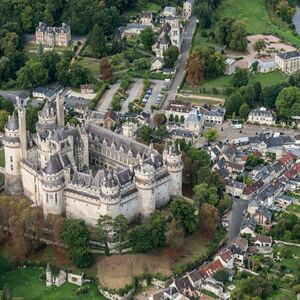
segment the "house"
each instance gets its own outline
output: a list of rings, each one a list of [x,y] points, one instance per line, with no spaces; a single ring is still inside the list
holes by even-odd
[[[233,268],[233,266],[234,258],[232,253],[230,249],[226,249],[220,252],[215,256],[215,260],[220,260],[221,263],[224,268],[228,268],[229,269]]]
[[[285,207],[286,207],[293,203],[293,198],[287,195],[283,194],[278,196],[277,197],[274,202],[276,202],[274,203],[278,205],[276,206]],[[298,178],[299,187],[300,189],[300,178]]]
[[[260,207],[256,199],[255,198],[251,200],[250,200],[248,204],[247,212],[251,215],[254,215],[259,207]]]
[[[262,73],[266,73],[271,72],[276,70],[277,66],[276,62],[274,61],[265,61],[257,60],[257,72]]]
[[[151,62],[151,66],[150,71],[156,71],[161,70],[164,64],[163,59],[160,57],[157,57],[153,58]]]
[[[251,218],[245,218],[243,221],[240,232],[241,235],[246,234],[250,234],[253,238],[256,234],[255,232],[256,226],[256,222],[254,218],[250,217]]]
[[[93,84],[87,84],[89,83],[80,85],[80,87],[81,93],[86,94],[90,94],[94,92],[94,88]]]
[[[228,294],[223,292],[224,291],[224,287],[223,283],[218,281],[213,278],[208,278],[208,279],[204,281],[201,288],[210,292],[218,296],[218,299],[229,299],[229,295]]]
[[[170,33],[171,29],[171,25],[168,23],[164,23],[164,24],[158,32],[158,36],[156,42],[152,47],[152,50],[155,52],[156,56],[162,59],[163,59],[164,52],[167,50],[172,43],[171,42]]]
[[[185,20],[189,20],[192,15],[195,3],[195,0],[186,0],[188,1],[184,1],[183,6],[183,19]]]
[[[234,242],[232,246],[231,245],[231,250],[233,254],[234,258],[234,262],[239,265],[244,265],[244,259],[245,261],[248,245],[248,240],[244,238],[240,237],[238,237]]]
[[[152,20],[153,22],[153,16],[152,12],[143,12],[141,15],[140,22],[141,24],[146,25],[153,27]]]
[[[32,96],[35,98],[39,98],[44,100],[48,100],[50,102],[55,99],[56,95],[56,91],[52,89],[48,88],[40,87],[36,87],[32,92]]]
[[[189,276],[182,276],[184,277],[180,277],[173,280],[173,283],[170,284],[170,287],[176,287],[179,293],[189,298],[195,296],[195,289],[190,281]]]
[[[173,117],[178,116],[179,118],[183,115],[184,119],[188,118],[189,115],[192,110],[192,108],[191,103],[187,103],[179,102],[174,101],[168,105],[165,111],[165,114],[168,119],[169,119],[170,116],[173,115]]]
[[[257,235],[253,237],[252,236],[251,241],[255,246],[260,247],[271,247],[273,242],[273,240],[271,236],[259,235]]]
[[[203,279],[204,280],[205,280],[212,277],[215,274],[224,268],[220,259],[218,259],[216,260],[208,263],[200,268],[199,271]]]
[[[126,37],[127,38],[131,38],[138,35],[144,30],[149,27],[151,26],[147,25],[146,25],[138,23],[129,23],[125,26],[121,26],[119,29],[121,36],[122,39]]]
[[[196,269],[186,275],[188,276],[191,283],[195,289],[199,289],[201,285],[202,278],[200,273],[198,269]]]
[[[162,14],[163,16],[168,17],[175,17],[176,15],[176,7],[168,6],[166,6],[163,11]]]
[[[246,185],[243,183],[232,179],[230,180],[226,180],[225,183],[226,193],[230,194],[231,195],[236,197],[240,197],[241,196]]]
[[[246,200],[250,199],[251,195],[252,195],[256,193],[264,186],[264,182],[260,179],[259,180],[255,182],[244,188],[244,191],[241,197],[241,198]]]
[[[260,108],[251,110],[248,116],[248,122],[261,124],[262,125],[275,125],[275,121],[276,119],[272,112],[263,107]]]
[[[213,124],[223,124],[226,110],[224,108],[218,107],[216,108],[209,109],[205,109],[203,110],[204,116],[204,120],[206,123]]]
[[[236,69],[236,60],[233,58],[227,58],[225,61],[225,67],[224,74],[229,75],[231,75],[235,73]]]
[[[282,52],[275,54],[275,64],[276,62],[278,68],[283,72],[289,74],[293,73],[299,70],[300,68],[300,51],[296,50],[291,51]]]
[[[38,26],[36,27],[35,36],[35,40],[37,45],[43,45],[51,47],[60,46],[67,47],[69,44],[71,40],[71,29],[69,25],[63,22],[61,27],[53,27],[47,26],[47,24],[43,22],[39,22]]]
[[[136,117],[136,119],[139,125],[142,125],[149,124],[150,118],[150,114],[143,111]]]
[[[225,163],[225,167],[228,171],[229,172],[232,174],[236,174],[242,172],[244,168],[244,166],[230,161],[226,161]],[[241,188],[241,185],[237,183],[234,184],[238,187],[237,190]]]
[[[175,128],[170,131],[170,136],[173,141],[180,140],[185,140],[186,143],[193,143],[193,133],[187,130],[186,130],[179,128]]]
[[[104,122],[103,120],[104,127],[109,129],[113,128],[116,124],[116,123],[118,120],[118,116],[116,112],[115,112],[111,109],[110,109],[105,113],[104,118]]]
[[[267,225],[271,223],[272,214],[265,206],[261,206],[263,207],[258,208],[253,216],[253,217],[257,223],[258,224],[263,225]]]
[[[288,169],[296,162],[297,158],[297,156],[289,152],[289,153],[283,155],[279,160],[284,166],[287,170]]]
[[[203,128],[204,124],[204,120],[203,115],[200,114],[197,110],[193,109],[185,120],[184,123],[184,128],[189,131],[191,131],[194,135],[198,136],[201,132]]]

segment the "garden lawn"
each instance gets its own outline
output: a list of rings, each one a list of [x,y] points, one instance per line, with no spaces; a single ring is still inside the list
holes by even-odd
[[[67,283],[58,288],[54,287],[47,288],[45,284],[45,280],[41,280],[39,279],[41,275],[45,274],[45,268],[27,268],[25,269],[19,269],[5,273],[4,275],[0,277],[0,288],[1,290],[5,283],[15,297],[21,297],[25,300],[41,300],[39,299],[48,300],[82,300],[86,299],[93,300],[104,300],[105,298],[99,292],[95,283],[91,283],[85,284],[90,287],[89,291],[85,294],[80,295],[76,295],[76,291],[79,287],[75,285]]]
[[[291,292],[281,290],[277,290],[273,292],[267,299],[268,300],[284,300],[282,299],[296,300],[296,296],[291,293]]]
[[[94,76],[98,76],[100,74],[99,65],[99,60],[85,57],[84,57],[79,60],[78,59],[79,64],[89,69]]]
[[[0,149],[0,167],[5,167],[5,162],[4,149],[2,149],[4,148]]]
[[[241,0],[223,0],[218,10],[220,17],[225,16],[230,16],[240,20],[244,21],[247,27],[247,31],[251,34],[270,34],[278,36],[282,38],[285,42],[289,42],[293,44],[297,47],[300,47],[300,38],[294,35],[292,31],[288,27],[288,25],[283,23],[279,25],[273,23],[271,19],[267,8],[265,5],[265,0],[253,0],[249,1]]]
[[[296,214],[300,214],[300,205],[294,204],[292,204],[288,206],[287,211],[292,212]]]

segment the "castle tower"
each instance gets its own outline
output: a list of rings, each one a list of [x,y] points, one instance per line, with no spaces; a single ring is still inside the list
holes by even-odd
[[[155,174],[155,170],[153,166],[148,164],[144,164],[142,160],[140,162],[140,166],[135,169],[135,179],[136,186],[139,191],[139,193],[141,200],[141,212],[142,216],[146,218],[155,210],[154,187]]]
[[[181,38],[181,31],[180,24],[178,19],[173,17],[171,17],[167,20],[171,27],[170,36],[172,45],[173,45],[179,48],[180,50]]]
[[[57,94],[56,99],[56,108],[57,122],[57,126],[60,127],[64,127],[65,123],[64,118],[64,98],[59,94]]]
[[[19,104],[18,107],[19,125],[19,135],[21,150],[21,159],[27,159],[27,139],[26,120],[26,111],[25,107],[21,104]]]
[[[89,141],[88,134],[86,130],[85,125],[83,125],[81,129],[81,136],[83,143],[83,148],[84,146],[83,153],[83,166],[89,167]]]
[[[14,111],[12,115],[9,119],[5,127],[5,134],[3,139],[5,159],[5,191],[8,193],[19,193],[23,190],[22,186],[22,182],[20,166],[21,156],[21,145],[19,135],[19,126],[18,117]]]
[[[121,202],[120,188],[118,182],[116,178],[112,172],[110,172],[107,176],[105,175],[101,183],[101,189],[100,194],[101,198],[101,202],[104,208],[104,209],[103,213],[108,215],[114,218],[120,213],[120,200]]]
[[[181,157],[181,152],[179,148],[179,144],[173,143],[171,147],[170,145],[167,153],[165,149],[164,151],[164,156],[165,164],[170,175],[170,195],[173,196],[181,196],[182,194],[182,175],[183,165]]]
[[[51,155],[51,157],[46,166],[42,171],[42,177],[41,184],[42,190],[41,195],[43,206],[43,211],[45,215],[50,214],[48,213],[55,214],[61,214],[65,212],[65,207],[64,190],[65,186],[64,173],[63,166],[59,157],[57,154]]]
[[[52,273],[51,271],[49,262],[47,263],[46,274],[46,287],[48,287],[52,286]]]
[[[37,132],[41,133],[42,132],[48,132],[57,128],[56,120],[56,116],[54,110],[54,108],[52,104],[51,105],[47,99],[41,111],[39,111],[38,116],[38,121],[36,124],[36,128]]]

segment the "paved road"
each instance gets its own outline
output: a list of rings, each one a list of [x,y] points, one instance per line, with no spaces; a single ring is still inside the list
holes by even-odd
[[[139,78],[133,80],[135,81],[131,83],[127,91],[128,95],[129,95],[125,101],[124,102],[122,106],[121,112],[124,113],[128,111],[128,104],[136,99],[141,96],[143,89],[143,79]]]
[[[120,86],[120,82],[114,83],[116,84],[111,85],[109,89],[105,91],[100,100],[99,100],[95,110],[105,113],[110,107],[111,102],[114,95]]]
[[[177,62],[177,70],[174,78],[170,87],[170,89],[166,98],[162,106],[166,107],[169,103],[170,101],[174,100],[177,93],[177,89],[178,87],[182,81],[185,75],[185,66],[186,62],[192,42],[194,31],[195,33],[197,19],[194,17],[192,17],[188,24],[186,28],[186,30],[183,34],[183,38],[179,58]]]
[[[248,201],[239,199],[233,197],[233,203],[232,207],[231,218],[229,221],[229,228],[228,235],[227,246],[231,246],[231,245],[238,235],[239,237],[240,229],[244,216],[242,211],[247,208],[248,204]]]

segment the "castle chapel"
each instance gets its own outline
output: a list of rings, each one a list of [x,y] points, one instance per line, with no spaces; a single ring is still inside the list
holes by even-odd
[[[36,134],[29,134],[26,130],[26,108],[18,102],[17,114],[13,113],[5,127],[4,145],[5,157],[5,190],[9,193],[24,193],[37,206],[42,207],[44,214],[64,214],[68,217],[82,219],[89,225],[95,226],[100,215],[108,215],[113,218],[122,213],[130,221],[138,217],[146,217],[157,208],[163,206],[169,202],[171,196],[181,195],[182,189],[182,172],[183,168],[180,149],[175,143],[169,147],[166,143],[162,155],[152,148],[133,140],[94,124],[88,119],[80,126],[65,125],[64,116],[64,97],[57,95],[56,100],[50,103],[46,102],[38,115],[38,121],[36,125]]]

